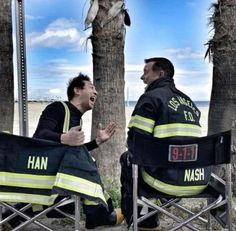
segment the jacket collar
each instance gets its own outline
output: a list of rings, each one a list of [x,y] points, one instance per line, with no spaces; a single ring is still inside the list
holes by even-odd
[[[175,86],[173,78],[167,76],[162,78],[161,78],[154,81],[148,86],[147,85],[146,92],[147,92],[156,88],[160,88],[166,86]]]
[[[74,112],[79,116],[82,117],[83,113],[81,113],[79,109],[71,103],[72,102],[67,101],[68,103],[67,104],[70,110]]]

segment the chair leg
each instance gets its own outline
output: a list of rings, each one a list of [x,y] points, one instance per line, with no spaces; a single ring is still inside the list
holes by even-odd
[[[232,217],[232,188],[231,171],[231,164],[227,164],[226,167],[226,182],[225,191],[227,203],[226,206],[226,217],[227,227],[229,231],[231,231],[233,230]]]
[[[0,205],[0,221],[2,221],[2,215],[3,209],[2,205]],[[2,224],[0,224],[0,231],[2,231]]]
[[[51,231],[51,229],[50,229],[43,224],[36,220],[38,216],[37,214],[34,218],[32,218],[23,213],[27,208],[31,207],[31,204],[28,204],[22,208],[23,209],[18,210],[12,206],[5,202],[1,202],[2,205],[7,208],[14,212],[14,214],[13,214],[8,217],[4,219],[6,221],[11,219],[18,215],[26,219],[28,221],[26,221],[11,231],[19,230],[23,227],[27,225],[28,224],[33,222],[39,226],[45,229],[46,230]],[[26,225],[25,224],[26,222]]]
[[[193,220],[197,218],[203,214],[207,212],[222,201],[223,197],[220,195],[216,201],[211,204],[207,206],[199,212],[195,214],[195,215],[188,219],[187,219],[180,224],[176,226],[173,230],[173,231],[177,230],[182,227],[184,226]]]
[[[57,203],[53,205],[50,207],[49,207],[33,217],[30,217],[18,211],[16,212],[20,215],[26,219],[28,220],[24,222],[19,225],[19,226],[12,230],[13,231],[21,230],[24,227],[28,225],[33,222],[41,227],[46,230],[51,231],[53,230],[49,228],[43,224],[37,221],[38,218],[45,214],[47,214],[47,213],[61,204],[65,201],[69,199],[67,198],[65,198],[63,199]]]
[[[138,223],[137,219],[138,221],[137,206],[137,202],[138,198],[137,194],[138,174],[138,166],[133,164],[132,163],[132,168],[133,184],[133,230],[136,231],[138,230]]]
[[[67,198],[65,198],[52,206],[41,212],[33,217],[30,217],[22,212],[28,208],[32,206],[29,204],[19,210],[18,210],[4,202],[1,202],[3,205],[4,206],[8,208],[14,212],[15,213],[11,215],[5,219],[4,218],[4,222],[5,222],[18,215],[25,218],[27,220],[11,231],[15,231],[20,230],[24,227],[30,224],[30,223],[34,223],[39,226],[43,229],[50,231],[52,231],[53,230],[49,228],[43,224],[36,220],[39,218],[39,217],[47,213],[51,210],[54,209],[67,217],[69,217],[75,221],[75,231],[79,231],[80,215],[80,197],[78,196],[74,196],[75,214],[75,216],[70,216],[59,209],[56,207],[59,207],[69,199]],[[0,219],[0,230],[1,231],[2,222],[1,221],[3,219]],[[0,203],[0,217],[1,215],[1,210],[2,206]]]
[[[80,197],[76,195],[74,196],[75,200],[75,231],[79,231],[80,215]]]
[[[208,211],[207,214],[207,221],[208,219],[207,227],[206,227],[208,231],[212,231],[212,221],[210,211]],[[209,202],[208,203],[209,205]]]
[[[167,205],[163,205],[162,208],[165,208],[169,206],[170,205],[173,207],[177,208],[186,213],[189,215],[194,215],[194,213],[186,208],[179,204],[173,203],[173,201],[174,203],[176,199],[171,199],[173,200],[169,200],[172,202],[165,204]],[[202,222],[206,224],[208,224],[208,220],[203,218],[203,217],[202,218],[201,216],[197,218]]]
[[[141,197],[142,201],[146,204],[153,209],[154,209],[164,214],[168,217],[171,218],[178,223],[180,223],[184,222],[184,220],[167,211],[166,209],[165,211],[165,206],[161,207],[155,204],[149,200],[144,197]],[[195,231],[199,231],[200,230],[196,228],[190,224],[186,224],[187,227],[191,230]],[[175,229],[171,229],[171,231],[174,230],[178,230],[174,228]]]

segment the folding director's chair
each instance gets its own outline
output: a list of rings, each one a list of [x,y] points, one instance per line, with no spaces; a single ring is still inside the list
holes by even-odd
[[[75,230],[79,231],[80,211],[80,197],[97,201],[105,201],[100,178],[97,168],[91,156],[85,147],[81,146],[72,146],[64,145],[54,142],[13,135],[0,132],[0,228],[5,223],[17,216],[23,217],[23,222],[12,230],[20,230],[32,223],[40,226],[41,230],[53,230],[40,222],[38,219],[52,211],[55,210],[64,216],[71,218],[74,222]],[[75,205],[74,214],[67,214],[62,210],[62,206],[70,204]],[[1,212],[3,208],[13,211],[8,216],[2,219]],[[28,212],[32,208],[40,207],[36,213]],[[82,161],[85,165],[78,166]]]
[[[233,230],[232,217],[231,213],[232,207],[231,176],[231,132],[228,131],[209,136],[197,138],[193,138],[183,141],[167,138],[161,139],[148,137],[142,134],[135,134],[132,158],[133,192],[133,222],[129,230],[137,231],[138,223],[159,212],[172,219],[174,223],[168,230],[177,230],[183,227],[186,227],[191,230],[199,230],[193,222],[196,220],[204,225],[206,229],[211,230],[211,214],[222,227],[231,231]],[[226,163],[226,179],[224,180],[212,173],[210,178],[210,182],[204,191],[195,196],[182,196],[180,197],[166,194],[155,190],[149,194],[148,198],[140,194],[140,187],[138,185],[138,179],[139,167],[147,167],[149,166],[165,168],[195,168],[197,167],[222,165]],[[197,212],[193,212],[185,208],[178,202],[180,198],[206,198],[207,204]],[[151,211],[138,218],[137,209],[138,204],[147,206]],[[157,205],[150,200],[154,198],[161,198],[163,203]],[[173,207],[181,210],[183,212],[174,213]],[[187,218],[177,216],[186,212]],[[144,142],[146,145],[142,145]]]

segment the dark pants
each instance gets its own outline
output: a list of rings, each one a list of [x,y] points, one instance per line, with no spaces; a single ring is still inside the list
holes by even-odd
[[[132,166],[131,159],[129,153],[130,152],[126,152],[121,155],[120,161],[121,167],[121,179],[120,177],[121,183],[121,209],[124,216],[128,225],[132,224],[133,204],[133,187],[132,170]],[[154,215],[139,224],[139,226],[145,226],[143,227],[153,226],[157,226],[158,224],[158,215]],[[144,183],[143,181],[139,181],[139,185]],[[138,208],[138,213],[140,212],[141,208]]]
[[[95,226],[108,225],[115,225],[116,223],[116,216],[111,198],[110,198],[107,200],[108,208],[104,207],[105,206],[101,204],[95,205],[87,205],[83,204],[83,210],[86,216],[86,220],[85,225],[87,229],[91,229],[97,227]]]

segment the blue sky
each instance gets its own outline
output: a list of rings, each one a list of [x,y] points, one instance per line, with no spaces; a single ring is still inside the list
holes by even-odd
[[[215,0],[125,0],[125,8],[127,9],[131,19],[131,26],[126,28],[125,53],[125,76],[126,86],[125,93],[127,98],[127,91],[129,100],[137,100],[139,96],[143,93],[144,86],[140,78],[144,64],[143,59],[158,56],[163,56],[169,58],[175,66],[176,70],[175,78],[176,86],[192,97],[193,100],[210,100],[212,72],[212,65],[204,57],[207,48],[204,44],[212,37],[212,29],[208,24],[211,15],[210,6],[217,1]],[[91,29],[84,30],[84,22],[91,0],[26,0],[25,5],[26,43],[27,57],[28,93],[28,99],[66,99],[66,89],[67,83],[70,78],[75,76],[80,72],[84,72],[92,77],[92,64],[91,45],[89,40],[87,40],[91,33]]]

